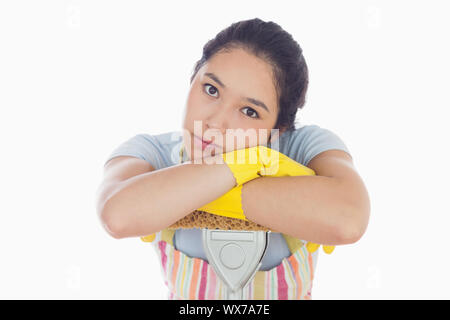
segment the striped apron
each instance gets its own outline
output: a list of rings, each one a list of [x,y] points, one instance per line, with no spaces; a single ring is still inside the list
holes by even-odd
[[[205,260],[187,255],[175,248],[172,241],[173,233],[166,229],[157,233],[155,238],[152,242],[158,256],[164,281],[169,290],[168,295],[168,300],[221,300],[225,298],[226,286],[217,275],[211,265]],[[242,300],[311,300],[311,291],[318,250],[312,254],[307,250],[305,245],[295,246],[295,251],[289,242],[288,244],[291,250],[291,255],[283,259],[279,265],[267,271],[258,270],[254,277],[243,290]]]

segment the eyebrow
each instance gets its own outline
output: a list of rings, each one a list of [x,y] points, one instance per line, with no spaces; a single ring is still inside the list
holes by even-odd
[[[268,108],[263,102],[253,98],[247,97],[244,99],[253,104],[263,108],[268,112],[270,113],[269,109]],[[206,77],[207,76],[219,84],[222,88],[226,88],[226,87],[217,76],[213,73],[205,73]]]

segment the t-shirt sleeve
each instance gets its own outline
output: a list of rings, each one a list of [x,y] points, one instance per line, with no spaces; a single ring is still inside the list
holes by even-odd
[[[131,156],[142,159],[148,162],[157,170],[164,167],[164,163],[162,155],[163,150],[160,144],[157,139],[153,136],[148,134],[138,134],[133,137],[129,139],[122,143],[114,149],[108,157],[104,164],[105,165],[110,160],[115,157],[120,156]]]
[[[314,125],[307,125],[295,130],[292,134],[289,145],[288,154],[289,157],[306,166],[307,166],[314,157],[322,152],[329,150],[342,150],[346,152],[351,156],[349,151],[346,145],[339,136],[330,130]]]

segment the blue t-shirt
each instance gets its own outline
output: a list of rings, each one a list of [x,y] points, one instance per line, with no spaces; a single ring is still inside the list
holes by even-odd
[[[148,162],[157,170],[178,164],[180,160],[179,152],[182,144],[182,131],[175,131],[155,135],[145,134],[138,134],[119,145],[109,156],[105,163],[116,156],[131,156],[142,159]],[[350,154],[345,144],[336,134],[329,130],[315,125],[305,125],[296,129],[282,133],[278,140],[278,144],[271,146],[276,150],[306,166],[315,156],[324,151],[334,149],[342,150]],[[207,260],[203,247],[200,229],[176,229],[173,241],[175,248],[189,256]],[[281,233],[270,232],[267,250],[262,260],[260,270],[266,271],[280,264],[283,259],[291,255],[288,246]],[[314,262],[317,258],[318,250],[313,253]],[[187,160],[185,152],[183,161]]]

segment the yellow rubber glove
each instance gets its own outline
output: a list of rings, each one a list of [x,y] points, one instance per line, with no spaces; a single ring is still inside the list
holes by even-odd
[[[205,205],[197,209],[198,210],[203,211],[217,215],[234,218],[245,220],[249,221],[244,215],[241,203],[242,184],[233,188],[226,193],[220,197]]]
[[[228,166],[232,172],[236,180],[238,186],[261,176],[273,176],[277,177],[286,176],[315,175],[313,170],[299,163],[276,150],[263,146],[255,146],[248,148],[235,150],[222,154],[224,161]]]
[[[260,147],[260,150],[258,154],[261,162],[264,164],[264,168],[259,172],[260,175],[265,176],[271,176],[275,177],[290,176],[315,175],[315,172],[311,169],[301,164],[281,153],[276,150],[265,147]]]
[[[199,210],[215,214],[244,220],[248,220],[243,213],[241,202],[241,195],[242,183],[261,177],[261,175],[278,177],[283,176],[315,175],[314,171],[277,151],[263,146],[259,146],[250,148],[237,150],[228,153],[232,157],[237,155],[241,159],[240,163],[227,163],[236,178],[238,185],[220,197],[198,209]],[[227,156],[223,155],[224,161],[227,162]],[[256,158],[249,158],[251,156]]]
[[[145,242],[153,242],[156,236],[156,234],[152,234],[150,235],[141,237],[141,240]]]
[[[308,242],[306,246],[307,250],[312,253],[316,251],[320,246],[320,244],[312,243],[313,242]],[[331,254],[333,251],[335,247],[335,246],[322,245],[324,253]]]
[[[247,182],[256,178],[260,177],[259,171],[264,170],[264,163],[261,161],[260,150],[264,150],[265,146],[255,146],[253,147],[235,150],[222,154],[222,157],[225,163],[231,170],[236,181],[236,186],[239,186]]]

